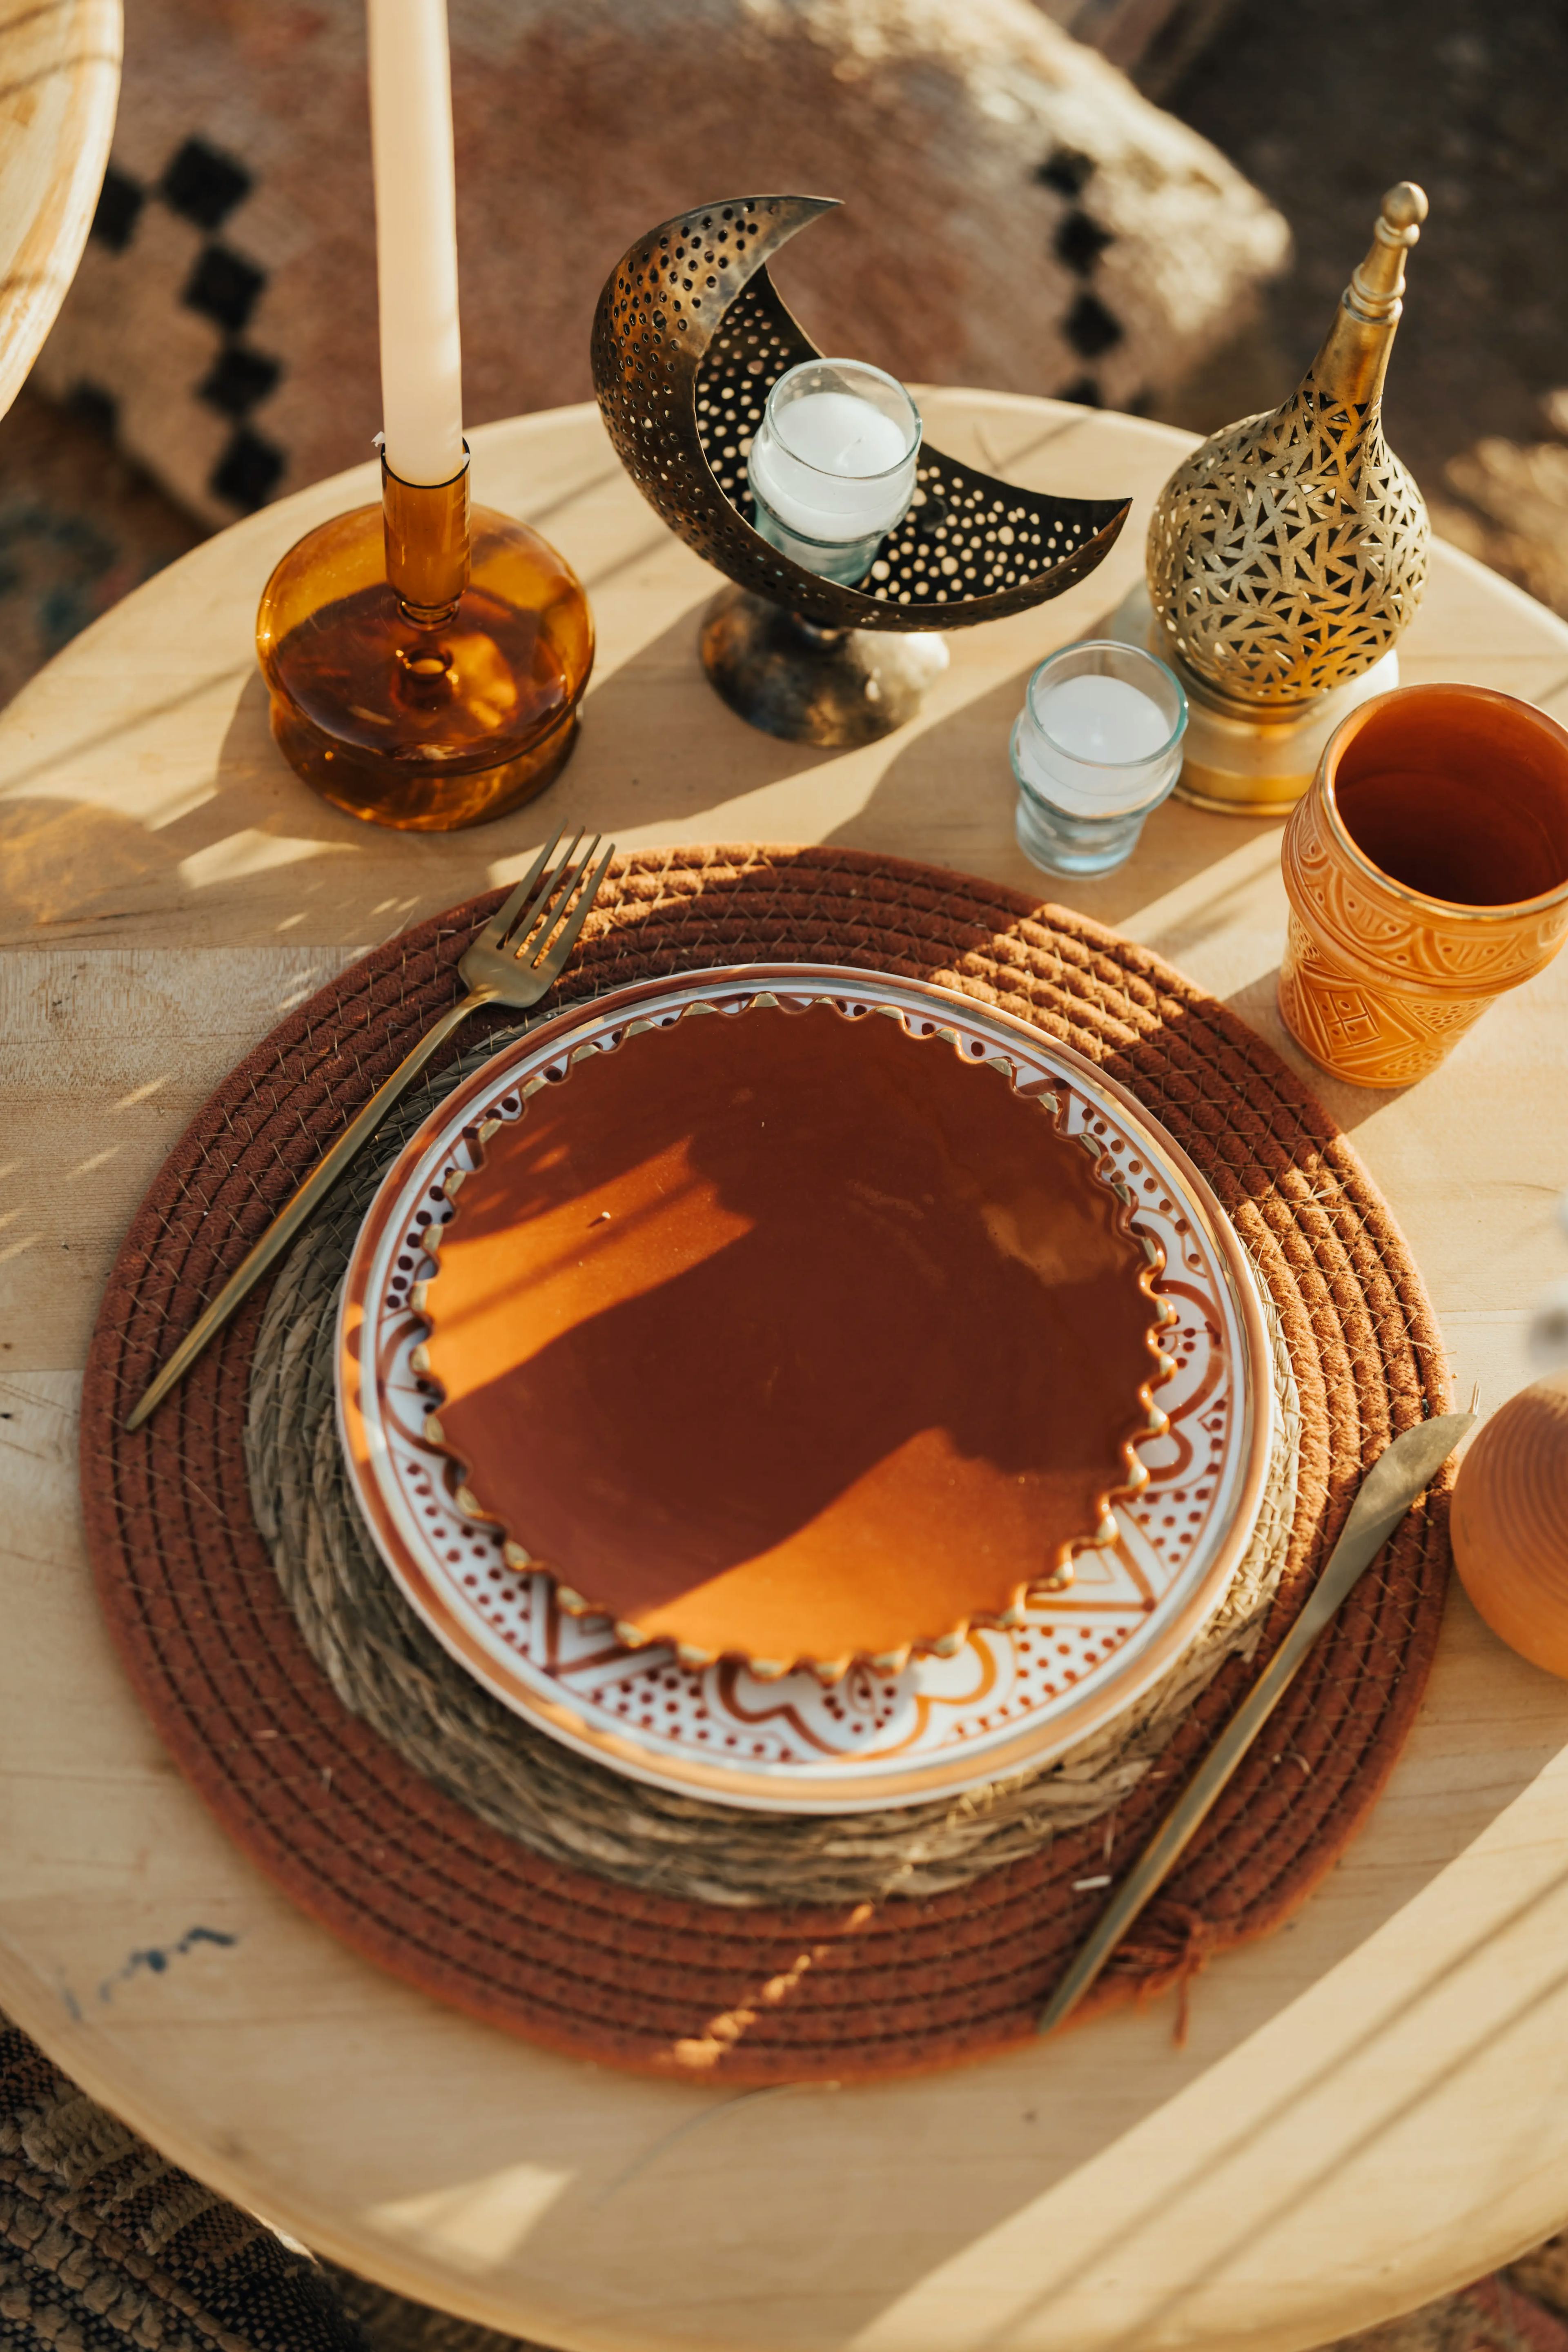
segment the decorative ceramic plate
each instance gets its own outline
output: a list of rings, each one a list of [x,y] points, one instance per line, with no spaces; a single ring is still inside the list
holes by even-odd
[[[829,966],[748,966],[641,983],[547,1018],[456,1089],[400,1155],[366,1216],[346,1276],[340,1317],[339,1403],[350,1476],[368,1525],[401,1590],[439,1640],[502,1701],[558,1738],[613,1768],[679,1792],[786,1812],[839,1812],[931,1800],[1037,1765],[1100,1727],[1142,1692],[1190,1642],[1221,1598],[1254,1528],[1267,1475],[1271,1390],[1267,1338],[1254,1283],[1237,1239],[1193,1165],[1125,1092],[1077,1055],[1009,1015],[935,986]],[[1030,1591],[1018,1623],[1007,1629],[972,1625],[951,1656],[916,1655],[897,1674],[860,1664],[829,1685],[805,1669],[764,1681],[733,1660],[685,1667],[668,1644],[627,1647],[609,1620],[569,1613],[549,1572],[510,1564],[499,1527],[458,1507],[459,1475],[426,1425],[439,1400],[415,1363],[427,1333],[412,1295],[437,1272],[426,1237],[454,1216],[448,1180],[481,1164],[480,1129],[521,1118],[528,1092],[566,1077],[575,1055],[618,1045],[634,1023],[672,1027],[697,1006],[736,1012],[761,1000],[784,1008],[895,1013],[913,1037],[940,1037],[1055,1108],[1054,1133],[1091,1142],[1101,1171],[1163,1264],[1157,1288],[1177,1315],[1161,1337],[1175,1370],[1155,1393],[1164,1426],[1136,1441],[1148,1484],[1114,1506],[1115,1540],[1079,1554],[1066,1591]]]
[[[426,1432],[458,1466],[458,1504],[500,1526],[510,1565],[549,1568],[574,1614],[607,1616],[629,1647],[672,1642],[682,1666],[736,1661],[768,1681],[806,1665],[831,1683],[859,1662],[896,1674],[917,1650],[955,1654],[972,1624],[1016,1624],[1031,1587],[1067,1578],[1074,1554],[1109,1529],[1111,1501],[1145,1483],[1135,1444],[1163,1424],[1152,1391],[1171,1371],[1157,1334],[1176,1310],[1156,1294],[1163,1260],[1082,1137],[1061,1134],[1050,1088],[937,1036],[914,1035],[897,1012],[766,1001],[635,1022],[573,1052],[563,1083],[535,1077],[523,1118],[489,1122],[477,1135],[479,1166],[449,1180],[456,1214],[428,1239],[437,1269],[415,1299],[430,1329],[415,1368],[433,1380],[440,1401]]]

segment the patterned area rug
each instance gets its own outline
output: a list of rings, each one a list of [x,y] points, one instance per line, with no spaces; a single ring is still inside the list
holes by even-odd
[[[22,2033],[0,2016],[0,2352],[531,2352],[519,2340],[458,2321],[316,2261],[171,2165],[72,2085]]]
[[[0,420],[0,706],[74,635],[124,595],[206,534],[113,447],[91,415],[62,413],[26,388],[8,415]]]
[[[1568,2327],[1562,2315],[1525,2289],[1520,2275],[1542,2257],[1532,2257],[1513,2271],[1495,2273],[1410,2315],[1342,2340],[1324,2352],[1568,2352]],[[1562,2247],[1556,2239],[1542,2254]]]

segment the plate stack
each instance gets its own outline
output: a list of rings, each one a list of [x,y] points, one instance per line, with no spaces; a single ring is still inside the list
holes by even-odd
[[[1254,1542],[1278,1434],[1269,1339],[1249,1263],[1203,1177],[1125,1090],[1036,1027],[939,986],[828,966],[790,963],[647,979],[552,1016],[484,1061],[406,1142],[359,1229],[342,1289],[336,1341],[341,1437],[354,1503],[405,1601],[468,1675],[560,1749],[616,1777],[635,1814],[640,1788],[721,1815],[876,1817],[885,1836],[1022,1787],[1096,1747],[1190,1656]]]

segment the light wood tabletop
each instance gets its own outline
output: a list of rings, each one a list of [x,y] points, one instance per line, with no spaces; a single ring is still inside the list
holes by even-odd
[[[620,471],[590,408],[495,425],[473,436],[476,495],[537,522],[579,568],[595,604],[602,646],[578,754],[543,803],[489,829],[439,838],[379,833],[318,803],[273,751],[251,646],[257,597],[273,561],[303,529],[374,491],[372,467],[303,493],[203,545],[73,642],[0,719],[0,2004],[86,2087],[191,2169],[321,2250],[427,2301],[577,2352],[1290,2352],[1405,2309],[1521,2250],[1568,2213],[1568,1689],[1504,1652],[1455,1592],[1426,1709],[1371,1823],[1287,1931],[1214,1964],[1195,1984],[1187,2046],[1173,2043],[1173,2001],[1110,2017],[1026,2053],[885,2086],[734,2092],[643,2080],[550,2054],[430,2003],[336,1945],[242,1859],[176,1775],[130,1694],[98,1617],[79,1536],[75,1454],[79,1381],[100,1287],[136,1201],[188,1117],[253,1042],[344,962],[419,918],[520,872],[548,824],[580,816],[629,846],[685,839],[837,841],[949,865],[1062,899],[1153,947],[1237,1007],[1303,1069],[1273,1006],[1285,915],[1275,825],[1164,806],[1129,866],[1093,886],[1050,886],[1016,850],[1005,740],[1029,668],[1051,646],[1088,633],[1136,575],[1150,499],[1188,439],[1132,419],[993,394],[935,393],[923,402],[935,444],[1029,485],[1138,499],[1124,540],[1098,576],[1037,614],[952,635],[952,665],[917,723],[867,751],[817,754],[749,731],[706,688],[693,639],[714,576],[670,538]],[[1534,1295],[1568,1265],[1552,1210],[1568,1174],[1568,958],[1489,1011],[1436,1076],[1400,1095],[1364,1094],[1314,1077],[1394,1204],[1443,1322],[1459,1388],[1492,1408],[1526,1378],[1523,1331]],[[1445,550],[1402,654],[1405,681],[1455,677],[1508,689],[1568,717],[1568,627],[1462,556]]]

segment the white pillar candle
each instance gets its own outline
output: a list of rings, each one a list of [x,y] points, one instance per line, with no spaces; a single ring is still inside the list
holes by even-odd
[[[367,0],[373,156],[375,198],[384,429],[386,464],[403,480],[428,486],[451,480],[464,467],[452,119],[446,0]]]
[[[748,461],[751,488],[784,523],[805,536],[834,545],[887,533],[904,517],[914,488],[919,448],[910,450],[909,432],[867,400],[843,391],[825,390],[807,394],[790,404],[772,427],[759,434]]]
[[[1101,766],[1143,761],[1163,749],[1171,732],[1170,724],[1148,695],[1124,680],[1106,676],[1082,675],[1053,687],[1040,700],[1037,715],[1050,741],[1078,760]]]
[[[1080,674],[1046,686],[1031,697],[1016,738],[1016,753],[1020,774],[1055,806],[1083,816],[1113,815],[1136,810],[1164,793],[1181,756],[1179,736],[1173,740],[1173,721],[1152,697],[1123,679],[1101,674]]]

